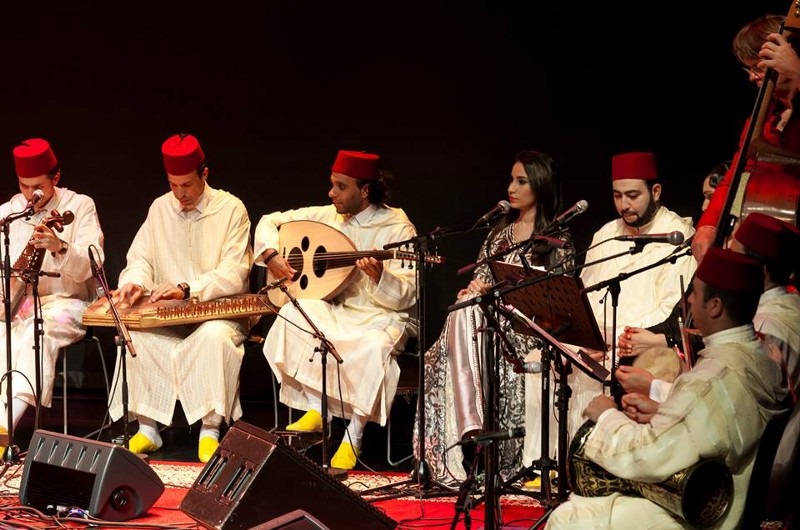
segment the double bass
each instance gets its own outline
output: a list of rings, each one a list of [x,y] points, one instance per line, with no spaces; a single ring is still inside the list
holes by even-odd
[[[717,227],[714,246],[725,247],[737,224],[751,212],[759,212],[796,225],[800,208],[800,85],[790,87],[792,93],[789,98],[792,114],[780,130],[776,130],[772,125],[777,121],[779,113],[788,107],[775,95],[779,77],[776,71],[767,69],[752,112],[729,174],[729,186]],[[793,0],[779,32],[797,51],[800,38],[800,4]]]

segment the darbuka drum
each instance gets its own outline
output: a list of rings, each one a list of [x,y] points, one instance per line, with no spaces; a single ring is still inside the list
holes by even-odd
[[[578,430],[569,447],[568,469],[570,482],[573,493],[587,497],[605,496],[614,493],[643,497],[657,504],[697,528],[707,528],[716,524],[728,511],[731,505],[733,490],[732,475],[723,461],[712,459],[702,460],[690,467],[677,472],[666,480],[658,483],[650,483],[619,478],[585,457],[584,450],[585,443],[596,425],[588,420]]]
[[[646,350],[642,353],[633,359],[632,366],[640,368],[648,371],[657,379],[672,383],[681,373],[683,368],[683,364],[679,356],[672,348],[664,347],[654,347]]]

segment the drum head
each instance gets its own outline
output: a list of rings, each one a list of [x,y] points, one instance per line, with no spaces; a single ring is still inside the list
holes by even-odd
[[[681,360],[673,349],[666,347],[656,347],[645,350],[642,354],[634,357],[633,366],[649,371],[655,378],[672,383],[682,371],[682,364]]]

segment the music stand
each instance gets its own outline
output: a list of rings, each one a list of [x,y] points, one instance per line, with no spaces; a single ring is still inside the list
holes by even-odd
[[[570,391],[565,382],[571,362],[593,379],[602,383],[611,373],[581,349],[576,353],[565,346],[561,341],[575,345],[598,350],[605,350],[605,345],[594,315],[591,311],[580,279],[567,275],[553,275],[542,271],[503,262],[493,262],[489,264],[495,277],[502,286],[511,286],[497,292],[505,303],[497,303],[498,308],[506,317],[512,320],[516,332],[540,337],[545,343],[542,349],[542,373],[541,454],[539,459],[506,481],[504,487],[515,482],[533,468],[540,468],[542,479],[542,497],[550,511],[558,504],[552,503],[549,481],[549,472],[553,463],[549,456],[549,403],[550,395],[549,373],[552,360],[558,369],[560,382],[557,400],[559,415],[558,450],[559,457],[557,464],[560,477],[566,477],[567,470],[565,456],[567,449],[566,430],[568,421],[567,414]],[[559,482],[559,501],[567,500],[566,479]],[[539,521],[545,521],[549,511]],[[568,361],[563,361],[558,352]]]
[[[582,279],[568,275],[552,275],[538,269],[527,269],[521,266],[502,262],[491,262],[490,267],[498,282],[503,282],[504,287],[497,293],[503,300],[521,311],[524,315],[534,317],[538,325],[562,342],[596,350],[605,351],[606,345],[583,289]],[[579,356],[575,363],[591,377],[596,378],[593,368],[581,365],[587,357]],[[515,331],[529,334],[533,332],[522,324],[516,324]]]

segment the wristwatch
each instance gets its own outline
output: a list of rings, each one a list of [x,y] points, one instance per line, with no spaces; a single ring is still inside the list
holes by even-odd
[[[56,255],[65,255],[67,252],[69,248],[69,244],[65,241],[64,240],[60,240],[60,247],[58,251],[54,252],[50,253],[54,256]]]
[[[183,292],[183,299],[185,300],[189,299],[190,295],[190,287],[187,283],[183,282],[184,283],[180,283],[176,286],[179,287]]]

